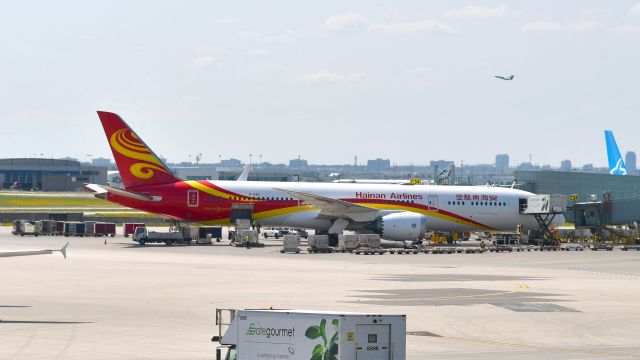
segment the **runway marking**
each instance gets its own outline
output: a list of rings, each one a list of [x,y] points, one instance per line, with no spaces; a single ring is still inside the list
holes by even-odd
[[[517,343],[493,340],[468,338],[442,335],[441,338],[450,340],[466,342],[478,344],[492,345],[505,346],[523,349],[543,350],[550,351],[567,352],[572,353],[587,354],[601,356],[612,356],[621,357],[638,358],[638,354],[634,354],[617,352],[595,350],[591,350],[588,348],[565,348],[550,346],[534,344]]]

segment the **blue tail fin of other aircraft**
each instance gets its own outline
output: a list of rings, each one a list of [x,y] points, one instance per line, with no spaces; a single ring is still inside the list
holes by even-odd
[[[627,170],[623,159],[618,147],[615,139],[611,130],[605,130],[605,137],[607,152],[608,159],[609,169],[610,174],[615,175],[627,175]]]

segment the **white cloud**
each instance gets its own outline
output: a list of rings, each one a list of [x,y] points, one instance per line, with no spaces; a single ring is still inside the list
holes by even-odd
[[[343,14],[338,14],[328,17],[325,21],[323,25],[325,29],[332,31],[337,31],[342,30],[346,28],[350,28],[366,26],[372,23],[368,19],[361,15],[353,13],[345,13]]]
[[[201,68],[210,66],[214,66],[218,68],[221,67],[222,63],[216,62],[214,57],[212,56],[198,56],[200,57],[196,57],[191,63],[190,66],[196,68]]]
[[[317,72],[305,74],[299,77],[298,80],[299,81],[307,83],[327,83],[359,81],[365,79],[365,73],[340,74],[331,72],[327,70],[321,70]]]
[[[374,31],[378,31],[390,33],[405,33],[428,32],[445,32],[449,33],[454,32],[453,28],[445,24],[432,20],[425,20],[410,22],[404,22],[382,23],[372,21],[361,15],[353,13],[345,13],[331,16],[324,21],[323,29],[331,31],[339,31],[347,29],[352,29],[363,28]]]
[[[251,49],[253,50],[248,50],[246,53],[247,56],[261,56],[268,55],[269,53],[269,51],[262,49]]]
[[[480,18],[490,18],[501,17],[509,15],[512,13],[506,5],[500,5],[494,8],[485,7],[474,5],[470,5],[460,9],[449,10],[444,15],[449,18],[467,19]]]
[[[524,24],[521,28],[521,30],[525,32],[530,31],[556,31],[561,29],[561,25],[559,23],[553,22],[546,22],[542,21],[540,22],[528,22]]]
[[[632,15],[640,15],[640,3],[631,7],[628,12]]]

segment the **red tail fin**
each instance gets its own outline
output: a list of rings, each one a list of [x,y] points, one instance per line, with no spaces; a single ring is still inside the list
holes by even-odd
[[[98,114],[108,140],[124,186],[126,188],[144,185],[156,185],[172,183],[179,181],[166,166],[117,114],[106,112],[98,111]]]

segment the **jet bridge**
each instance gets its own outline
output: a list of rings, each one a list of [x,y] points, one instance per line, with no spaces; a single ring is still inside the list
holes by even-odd
[[[560,194],[543,194],[541,195],[535,195],[526,199],[526,206],[521,206],[521,213],[534,216],[539,226],[540,230],[543,234],[544,240],[553,241],[553,235],[550,226],[557,215],[565,214],[567,201],[567,196]],[[540,244],[542,250],[544,243]]]
[[[573,207],[574,224],[576,228],[588,228],[601,233],[603,229],[609,231],[621,238],[628,238],[623,234],[617,230],[612,226],[632,223],[640,220],[640,198],[631,198],[614,200],[611,193],[608,192],[603,195],[603,201],[586,202],[576,203]],[[631,238],[632,242],[638,242],[637,238]]]

